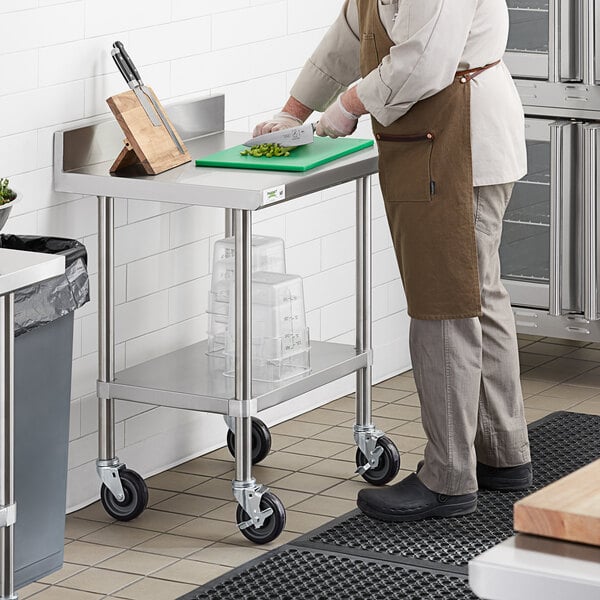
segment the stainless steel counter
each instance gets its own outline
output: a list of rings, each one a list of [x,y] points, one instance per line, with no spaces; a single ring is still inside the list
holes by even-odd
[[[521,534],[517,534],[469,562],[469,581],[471,588],[478,597],[487,600],[567,600],[598,600],[600,596],[600,548]]]
[[[224,100],[222,95],[189,103],[167,107],[167,112],[184,139],[192,157],[192,162],[158,175],[147,176],[139,169],[131,168],[117,175],[109,173],[110,166],[123,146],[123,134],[113,119],[85,127],[55,133],[55,190],[64,192],[235,209],[255,210],[275,203],[267,199],[270,192],[277,190],[278,201],[295,199],[343,183],[368,176],[377,172],[378,156],[375,148],[369,148],[303,173],[196,167],[194,160],[242,143],[248,139],[249,133],[223,132]]]
[[[58,256],[0,248],[0,296],[12,293],[18,289],[58,275],[64,272],[65,261],[64,256]]]

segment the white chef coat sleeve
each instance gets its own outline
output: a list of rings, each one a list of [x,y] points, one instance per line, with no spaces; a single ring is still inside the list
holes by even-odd
[[[394,42],[389,55],[382,60],[379,66],[359,82],[357,91],[359,97],[367,109],[382,125],[387,126],[405,114],[417,102],[437,93],[452,83],[465,47],[477,5],[477,0],[402,0],[390,36]]]
[[[359,59],[360,55],[360,46],[358,28],[358,16],[356,0],[346,0],[339,16],[327,32],[319,45],[301,71],[291,90],[291,95],[305,105],[317,111],[324,111],[340,93],[360,77]]]

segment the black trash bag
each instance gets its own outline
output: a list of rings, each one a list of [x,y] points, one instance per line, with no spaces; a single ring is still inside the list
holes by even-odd
[[[65,256],[66,270],[64,274],[19,290],[14,293],[15,317],[15,337],[69,314],[89,301],[89,279],[87,271],[87,252],[85,246],[76,240],[63,238],[34,236],[7,235],[0,235],[0,248],[60,255]]]

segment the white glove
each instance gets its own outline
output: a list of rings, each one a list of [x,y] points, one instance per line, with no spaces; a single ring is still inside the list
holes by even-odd
[[[357,127],[358,117],[347,110],[342,103],[341,96],[338,96],[337,100],[323,113],[317,125],[316,134],[320,136],[327,136],[333,138],[344,137],[353,133]]]
[[[253,133],[253,137],[269,133],[284,130],[304,124],[301,120],[287,112],[280,112],[275,114],[272,119],[262,122],[255,126]]]

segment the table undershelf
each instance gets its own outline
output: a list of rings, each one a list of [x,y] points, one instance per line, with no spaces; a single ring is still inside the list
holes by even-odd
[[[223,376],[224,358],[207,355],[208,343],[204,341],[126,369],[116,374],[114,381],[107,385],[110,397],[153,405],[221,414],[231,414],[230,405],[237,402],[234,397],[234,378]],[[269,408],[357,371],[369,365],[369,352],[356,352],[353,346],[328,342],[318,342],[312,341],[310,355],[311,371],[298,377],[277,382],[263,382],[253,381],[252,396],[256,399],[259,411]]]

